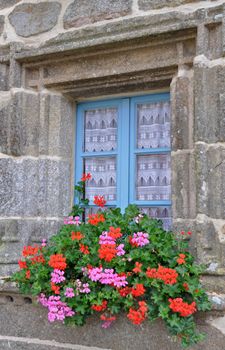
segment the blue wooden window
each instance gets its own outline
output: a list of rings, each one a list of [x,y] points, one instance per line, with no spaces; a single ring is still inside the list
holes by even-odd
[[[102,195],[106,198],[108,207],[120,207],[123,211],[131,203],[135,203],[145,212],[152,216],[161,218],[165,223],[165,227],[169,227],[171,216],[170,156],[171,151],[170,144],[170,116],[169,93],[148,95],[91,102],[80,103],[77,107],[76,142],[75,181],[79,180],[84,172],[90,172],[93,176],[92,182],[88,182],[86,189],[87,196],[90,200],[90,205],[94,210],[93,195]]]

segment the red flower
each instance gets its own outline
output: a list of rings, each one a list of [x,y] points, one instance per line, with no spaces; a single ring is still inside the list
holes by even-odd
[[[98,250],[99,256],[100,259],[104,259],[105,261],[109,262],[115,257],[117,252],[116,249],[116,245],[114,244],[102,244]]]
[[[87,255],[91,253],[90,252],[88,248],[89,247],[82,244],[79,245],[80,249],[79,249],[83,254]]]
[[[137,310],[135,310],[131,308],[130,307],[129,312],[127,316],[132,322],[134,324],[138,325],[142,323],[145,319],[147,315],[147,309],[148,311],[147,304],[143,301],[138,303],[139,305],[139,309]]]
[[[178,273],[174,269],[162,267],[163,266],[159,266],[158,269],[152,268],[154,269],[148,268],[146,272],[146,276],[149,278],[154,278],[162,280],[166,284],[174,285],[177,281]]]
[[[73,232],[75,231],[71,232],[71,239],[74,240],[81,240],[83,237],[84,239],[84,237],[81,232],[77,231],[79,232]]]
[[[143,284],[136,284],[134,288],[132,288],[132,292],[131,293],[133,297],[137,297],[141,296],[145,293],[146,289],[144,288]]]
[[[96,205],[100,207],[104,207],[106,203],[106,199],[105,201],[104,196],[94,196],[94,201],[93,201],[95,205]]]
[[[51,290],[56,294],[60,294],[60,286],[55,285],[55,283],[51,282]]]
[[[180,265],[185,263],[185,259],[186,255],[184,254],[179,254],[179,258],[177,259],[177,263]]]
[[[27,264],[26,261],[19,260],[18,262],[20,269],[26,269],[27,268]]]
[[[39,255],[37,256],[36,256],[30,259],[32,262],[32,264],[40,263],[44,264],[45,263],[45,259],[44,259],[43,255]]]
[[[24,257],[29,256],[31,256],[37,254],[38,250],[39,252],[39,247],[37,246],[34,247],[30,246],[24,246],[22,254]]]
[[[192,235],[192,232],[188,231],[187,233],[188,235]]]
[[[49,265],[50,266],[55,269],[64,270],[67,266],[66,262],[66,258],[61,254],[54,254],[50,256],[50,259],[48,263]]]
[[[132,241],[133,237],[132,236],[128,236],[128,238],[130,245],[134,247],[138,247],[138,244],[137,243]]]
[[[117,239],[121,237],[122,237],[121,228],[115,228],[111,226],[110,226],[108,235],[114,239],[116,240]]]
[[[91,309],[96,311],[99,312],[100,312],[106,309],[107,307],[107,301],[105,300],[101,302],[103,303],[99,305],[97,305],[95,304],[91,306]]]
[[[172,299],[170,298],[169,300],[170,304],[169,306],[172,311],[175,312],[179,313],[181,317],[187,317],[191,315],[198,310],[196,308],[196,304],[197,303],[193,302],[190,304],[184,302],[182,298],[178,298]]]
[[[131,287],[126,287],[122,288],[118,290],[120,295],[123,297],[125,297],[129,294],[131,293],[132,289]]]
[[[95,226],[98,225],[99,222],[104,222],[105,220],[105,219],[103,214],[96,213],[98,214],[90,214],[88,217],[88,223]]]
[[[92,177],[90,173],[85,174],[85,172],[82,176],[81,181],[85,182],[91,179],[91,177]]]
[[[185,283],[187,282],[183,283],[183,286],[186,291],[190,290],[189,289],[189,287],[187,283]]]
[[[25,277],[28,279],[30,279],[31,275],[31,274],[30,270],[27,270],[26,273]]]
[[[132,271],[136,273],[140,273],[141,271],[142,264],[138,262],[135,263],[135,269],[134,267]]]

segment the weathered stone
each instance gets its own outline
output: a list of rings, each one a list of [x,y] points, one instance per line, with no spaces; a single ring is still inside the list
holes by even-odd
[[[196,223],[196,229],[195,236],[196,234],[197,256],[198,262],[206,265],[209,269],[208,274],[216,274],[217,269],[221,266],[221,249],[223,249],[219,242],[218,235],[217,231],[212,220],[208,219],[207,217],[198,215]]]
[[[196,195],[197,209],[198,213],[204,214],[213,218],[221,219],[225,219],[225,184],[224,180],[225,168],[225,148],[223,144],[217,143],[219,144],[208,145],[204,143],[198,143],[196,146],[196,150],[195,154],[196,160],[196,169],[197,197]]]
[[[5,8],[10,7],[16,4],[22,0],[0,0],[0,10]]]
[[[32,338],[38,339],[43,341],[50,340],[54,340],[61,343],[78,344],[78,350],[83,350],[81,345],[92,347],[99,347],[105,349],[123,350],[125,349],[134,350],[138,349],[143,350],[159,350],[163,349],[168,350],[181,350],[182,348],[179,342],[174,342],[168,333],[162,321],[158,320],[151,323],[144,322],[141,328],[131,324],[125,315],[118,317],[115,323],[110,330],[110,334],[99,326],[99,318],[93,317],[82,327],[77,327],[67,326],[59,322],[49,323],[47,319],[47,312],[43,307],[32,304],[16,305],[11,301],[6,304],[1,306],[0,320],[2,336],[14,336],[30,338],[30,342],[32,347]],[[202,350],[203,347],[206,350],[222,350],[224,343],[224,336],[218,331],[205,322],[206,316],[201,314],[197,318],[197,327],[199,331],[207,333],[207,339],[194,347],[195,350]],[[58,348],[54,346],[52,350]]]
[[[1,124],[0,131],[0,152],[3,153],[7,154],[9,151],[9,136],[10,130],[9,126],[10,114],[10,104],[11,96],[10,92],[0,92],[0,126]]]
[[[189,149],[193,148],[193,91],[193,85],[192,80],[193,78],[191,70],[182,70],[178,76],[173,79],[171,86],[171,107],[172,125],[172,129],[171,133],[172,137],[172,150],[183,149]]]
[[[42,33],[48,31],[54,27],[57,23],[59,14],[61,9],[61,4],[57,2],[42,2],[37,4],[31,3],[27,3],[16,6],[9,16],[9,20],[11,24],[15,29],[17,35],[24,37],[28,37]]]
[[[30,154],[28,155],[37,156],[39,152],[38,148],[40,128],[39,130],[39,98],[38,94],[33,92],[19,91],[16,90],[12,95],[12,100],[10,118],[10,146],[11,154],[16,156]]]
[[[3,33],[5,21],[5,17],[2,15],[0,15],[0,35]]]
[[[115,18],[124,16],[130,14],[132,5],[132,0],[126,0],[122,1],[116,0],[98,0],[94,2],[91,2],[87,0],[74,0],[68,7],[64,15],[64,28],[67,29],[73,27],[78,27],[90,23],[92,23],[104,20],[109,20]]]
[[[195,141],[203,141],[208,143],[221,142],[225,142],[225,95],[224,91],[225,79],[225,66],[221,65],[208,66],[209,61],[202,56],[196,62],[194,72],[195,90],[195,123],[194,127]]]
[[[225,276],[202,276],[201,279],[202,284],[205,289],[207,292],[224,293],[225,287]]]
[[[142,10],[146,10],[157,9],[165,7],[173,7],[185,4],[196,2],[198,2],[198,0],[138,0],[138,4],[140,9]]]
[[[43,124],[40,129],[44,132],[45,124],[48,123],[48,139],[45,132],[41,137],[40,142],[40,150],[44,153],[44,146],[47,141],[47,154],[55,156],[55,155],[65,157],[63,158],[71,159],[73,152],[73,133],[75,122],[75,113],[73,109],[73,104],[62,96],[60,95],[53,95],[44,94],[42,97],[42,101],[45,105],[41,112],[43,113],[40,117]]]
[[[173,214],[173,219],[182,218],[195,218],[196,213],[195,196],[196,196],[195,191],[195,166],[194,157],[192,153],[183,151],[172,152],[172,166],[171,164],[172,172],[172,192]]]
[[[69,213],[71,205],[71,166],[68,161],[45,159],[33,159],[28,157],[21,160],[14,160],[10,158],[0,158],[0,179],[1,183],[0,190],[0,202],[1,214],[8,217],[11,216],[23,215],[28,216],[61,216],[66,215]]]
[[[2,64],[1,62],[0,67],[0,91],[4,91],[8,90],[9,84],[9,68],[8,64]]]

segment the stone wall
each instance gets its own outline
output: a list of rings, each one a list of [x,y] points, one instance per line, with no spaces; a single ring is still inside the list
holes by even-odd
[[[73,154],[74,150],[75,104],[77,100],[116,94],[170,89],[172,110],[172,158],[173,214],[175,230],[192,229],[191,247],[199,262],[206,264],[208,269],[204,281],[209,291],[223,294],[225,286],[225,118],[224,0],[193,1],[189,0],[97,0],[93,2],[85,0],[38,1],[34,0],[0,0],[0,276],[8,275],[17,268],[17,262],[23,245],[38,242],[44,237],[56,232],[62,221],[62,217],[69,212],[73,200],[72,191],[74,172]]]

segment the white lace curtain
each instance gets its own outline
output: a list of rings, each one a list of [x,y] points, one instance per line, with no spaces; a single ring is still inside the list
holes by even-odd
[[[154,201],[167,200],[171,200],[171,177],[170,173],[171,167],[169,154],[148,154],[146,155],[137,155],[136,160],[136,200]],[[166,148],[170,147],[170,105],[167,100],[166,102],[150,103],[142,103],[137,105],[136,131],[136,149]],[[84,141],[83,150],[86,152],[92,152],[113,151],[117,149],[118,121],[118,113],[117,108],[99,108],[86,111],[84,125]],[[116,188],[117,184],[116,171],[116,157],[111,156],[107,157],[86,157],[84,165],[84,171],[92,173],[92,180],[87,183],[86,190],[86,197],[92,200],[96,194],[103,195],[108,202],[116,200]],[[152,208],[142,208],[148,215],[162,219],[167,227],[169,227],[171,216],[171,209],[166,207]]]

